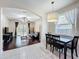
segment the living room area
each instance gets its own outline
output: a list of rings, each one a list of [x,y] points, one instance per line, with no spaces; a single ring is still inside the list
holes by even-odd
[[[11,8],[3,8],[2,11],[2,15],[1,13],[2,17],[3,20],[2,21],[3,37],[3,49],[4,51],[17,48],[24,46],[31,45],[37,43],[41,42],[40,41],[40,37],[41,27],[41,18],[38,16],[26,10],[17,9]]]

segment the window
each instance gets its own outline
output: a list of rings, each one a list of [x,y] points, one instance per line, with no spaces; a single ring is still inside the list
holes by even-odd
[[[17,35],[26,36],[28,33],[28,25],[26,24],[19,23],[17,30]]]
[[[56,24],[56,33],[62,34],[60,33],[64,34],[68,34],[66,33],[70,34],[72,31],[72,24],[70,24],[70,23],[66,18],[64,14],[63,14],[59,16],[58,19],[57,23]]]

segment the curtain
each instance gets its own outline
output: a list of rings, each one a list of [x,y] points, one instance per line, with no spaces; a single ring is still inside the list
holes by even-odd
[[[73,9],[63,13],[62,15],[59,15],[58,23],[56,25],[56,30],[57,34],[58,32],[63,33],[65,33],[68,34],[66,33],[75,34],[77,33],[77,26],[76,25],[78,24],[76,24],[78,16],[77,12],[78,14],[78,8],[75,8]]]
[[[30,33],[30,23],[28,23],[29,35]]]
[[[65,16],[66,18],[70,23],[71,25],[72,23],[72,33],[75,34],[77,30],[76,29],[76,25],[77,15],[78,17],[77,12],[77,8],[75,8],[69,11],[65,12]]]
[[[77,9],[75,9],[77,8],[73,9],[69,11],[65,12],[65,16],[68,21],[72,24],[75,24],[75,20],[77,19]]]
[[[15,22],[15,38],[17,34],[17,29],[19,22]]]

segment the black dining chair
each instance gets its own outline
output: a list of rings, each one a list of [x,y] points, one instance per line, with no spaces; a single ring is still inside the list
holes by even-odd
[[[77,50],[77,48],[79,36],[74,36],[73,40],[69,43],[67,45],[67,49],[68,47],[71,51],[71,55],[72,59],[73,59],[73,54],[75,49],[76,56],[78,57]]]
[[[47,48],[48,43],[50,46],[50,52],[51,50],[51,46],[52,42],[51,39],[52,35],[50,34],[46,34],[46,50]]]
[[[52,52],[54,52],[54,48],[57,48],[59,51],[59,59],[60,59],[61,55],[61,49],[63,51],[64,46],[62,44],[61,45],[59,41],[60,37],[59,35],[52,35],[51,41],[52,40],[53,41],[52,46],[53,44],[53,48]]]

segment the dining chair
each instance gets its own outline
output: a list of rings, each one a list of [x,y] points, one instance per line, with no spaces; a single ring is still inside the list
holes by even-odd
[[[53,48],[52,52],[54,52],[54,48],[57,48],[59,51],[59,59],[60,59],[61,55],[61,48],[63,51],[64,46],[61,44],[60,43],[58,40],[60,39],[60,36],[58,35],[52,35],[51,41],[52,40],[53,41],[52,46],[53,44]]]
[[[51,39],[52,35],[50,34],[46,34],[46,50],[47,48],[48,43],[50,46],[50,52],[51,50],[51,43],[52,43]]]
[[[67,45],[67,49],[68,47],[71,51],[71,55],[72,59],[73,59],[73,54],[75,49],[76,56],[78,57],[77,50],[77,48],[79,36],[74,36],[73,40],[69,43]]]

